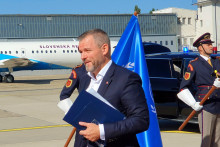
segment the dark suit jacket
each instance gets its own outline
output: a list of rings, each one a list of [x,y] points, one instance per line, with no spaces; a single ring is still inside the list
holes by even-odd
[[[149,116],[146,99],[142,87],[142,82],[138,74],[135,73],[117,65],[113,62],[105,75],[101,84],[97,92],[107,100],[116,108],[121,112],[127,117],[125,120],[116,122],[114,123],[104,124],[105,136],[105,140],[106,146],[111,147],[109,146],[116,147],[127,147],[125,146],[134,147],[139,146],[136,138],[136,134],[144,131],[148,129],[149,123]],[[85,139],[83,136],[79,135],[77,130],[75,141],[75,147],[97,146],[96,144]],[[81,80],[79,87],[79,92],[83,90],[87,89],[90,83],[90,77],[87,75],[82,76],[83,80]]]

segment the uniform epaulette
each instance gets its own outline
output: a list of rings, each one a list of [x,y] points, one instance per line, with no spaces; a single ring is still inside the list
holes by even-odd
[[[77,66],[72,69],[75,69],[80,67],[84,64],[79,64],[81,65],[77,65]]]
[[[198,61],[198,57],[196,58],[195,59],[190,61],[189,63],[195,62],[197,59]]]

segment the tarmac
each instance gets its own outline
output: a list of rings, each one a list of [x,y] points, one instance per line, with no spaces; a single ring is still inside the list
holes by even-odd
[[[66,82],[70,72],[67,70],[63,72],[58,72],[54,71],[55,74],[48,73],[51,75],[45,74],[37,74],[33,75],[31,71],[28,77],[18,73],[15,77],[15,83],[0,83],[0,147],[63,147],[73,127],[69,125],[63,120],[64,113],[56,106],[59,101],[59,96],[62,89]],[[177,129],[182,123],[170,120],[159,120],[159,126],[160,124],[162,142],[164,147],[200,147],[200,138],[201,136],[198,130],[198,124],[188,124],[184,132],[177,131]],[[73,100],[77,97],[78,93],[74,92],[71,98]],[[74,136],[69,145],[69,146],[73,146],[74,142]]]

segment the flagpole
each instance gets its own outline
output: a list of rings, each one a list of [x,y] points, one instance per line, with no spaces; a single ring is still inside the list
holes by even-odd
[[[66,142],[64,146],[64,147],[68,147],[69,144],[72,138],[75,133],[76,129],[74,126],[73,129]]]
[[[134,12],[134,14],[131,18],[116,47],[112,55],[112,59],[115,63],[139,74],[142,80],[142,86],[145,93],[146,98],[149,111],[149,129],[141,133],[137,134],[138,144],[139,142],[140,147],[162,147],[162,140],[161,138],[159,126],[157,118],[156,110],[153,97],[150,83],[149,78],[148,71],[145,58],[141,35],[140,28],[137,17],[137,12]],[[132,65],[133,66],[128,66],[128,65]]]
[[[138,14],[136,10],[134,13],[134,15],[137,17]]]

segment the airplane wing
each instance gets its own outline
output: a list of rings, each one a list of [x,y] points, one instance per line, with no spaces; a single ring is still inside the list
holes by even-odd
[[[22,67],[31,66],[37,62],[30,61],[29,59],[25,58],[12,58],[10,59],[6,59],[0,60],[0,68],[7,68]]]
[[[38,70],[55,69],[71,69],[70,67],[59,65],[51,63],[40,61],[32,59],[26,58],[22,58],[14,56],[2,54],[0,54],[0,72],[10,72],[24,70]]]

